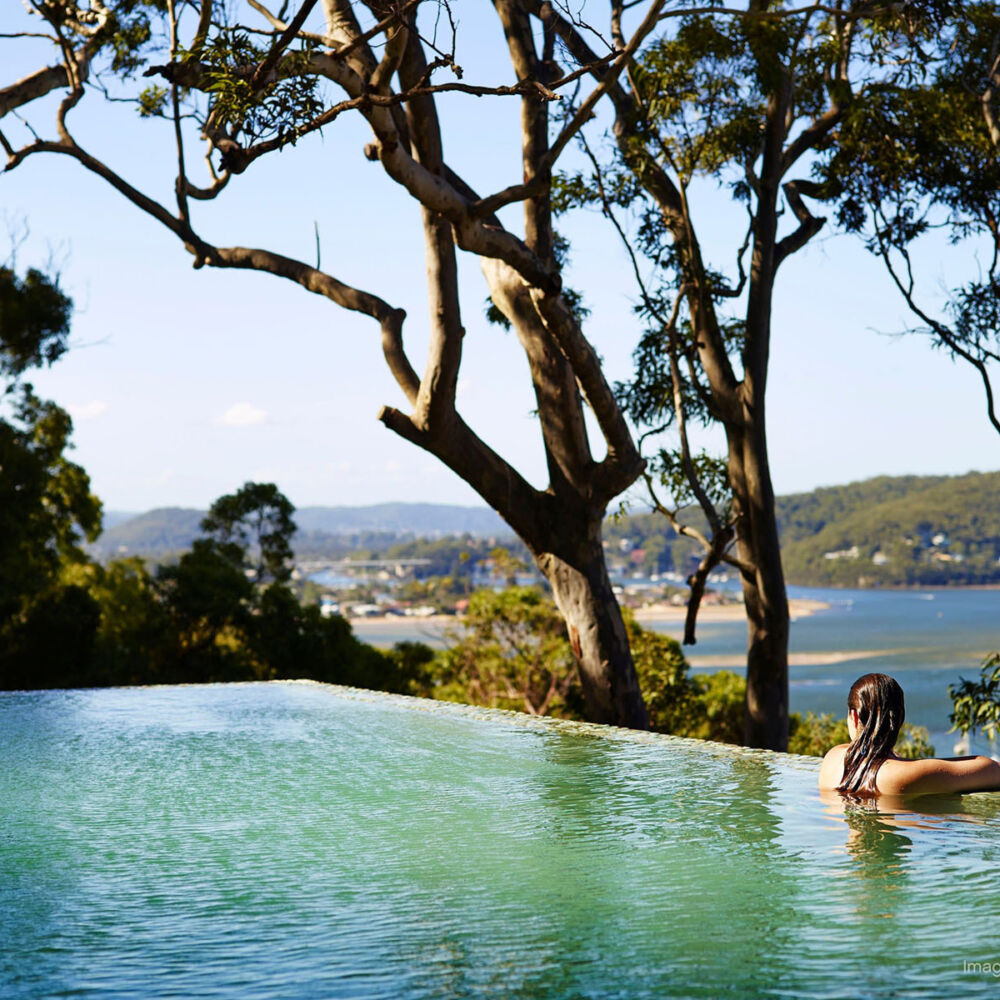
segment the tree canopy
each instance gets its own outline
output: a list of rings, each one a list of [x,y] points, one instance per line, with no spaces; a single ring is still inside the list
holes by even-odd
[[[886,50],[879,78],[871,86],[866,100],[851,111],[841,128],[838,150],[823,163],[819,175],[823,189],[836,200],[838,221],[848,230],[862,235],[870,251],[881,259],[914,319],[912,331],[924,334],[948,354],[972,366],[982,380],[988,419],[1000,434],[993,379],[1000,359],[1000,95],[1000,14],[995,3],[972,3],[940,8],[950,15],[931,19],[931,30],[916,32],[897,45],[892,63]],[[938,288],[943,252],[948,265],[946,294]],[[947,234],[950,247],[943,251],[942,233]]]
[[[680,447],[654,453],[652,474],[688,496],[659,504],[674,519],[684,498],[696,502],[709,530],[676,525],[703,545],[703,559],[692,579],[692,616],[710,570],[725,561],[741,575],[748,619],[747,743],[782,748],[788,733],[787,643],[789,622],[767,443],[766,402],[772,314],[781,267],[824,228],[824,202],[850,221],[851,167],[878,139],[862,132],[881,105],[894,129],[925,127],[946,112],[928,92],[910,118],[885,96],[929,86],[919,55],[958,39],[948,65],[969,68],[989,34],[962,28],[966,14],[992,25],[990,7],[940,0],[900,5],[728,3],[706,8],[662,0],[610,1],[600,16],[540,0],[494,0],[493,43],[509,62],[508,83],[478,79],[461,60],[464,35],[448,3],[306,0],[274,12],[262,3],[219,5],[207,0],[30,0],[53,54],[34,73],[0,87],[0,129],[9,169],[26,169],[42,155],[64,156],[111,185],[126,201],[171,233],[200,269],[239,269],[271,274],[374,320],[383,355],[406,406],[384,405],[378,418],[394,433],[438,458],[505,518],[523,541],[551,588],[580,668],[588,717],[643,728],[649,724],[624,623],[610,586],[600,537],[605,509],[642,473],[644,464],[626,416],[652,432],[672,424]],[[364,155],[419,208],[428,274],[429,348],[421,375],[405,344],[406,314],[393,300],[392,274],[377,289],[355,288],[320,266],[261,246],[225,246],[213,237],[209,206],[239,184],[239,177],[279,151],[289,178],[292,146],[331,131],[345,115],[359,115],[371,133]],[[457,395],[465,332],[460,301],[459,252],[478,256],[489,291],[491,315],[512,327],[528,363],[549,481],[540,489],[473,431],[460,412]],[[638,377],[617,397],[584,330],[589,317],[563,279],[567,251],[554,226],[554,213],[583,205],[599,208],[615,227],[635,267],[643,337],[637,353]],[[520,129],[509,137],[521,160],[508,185],[484,194],[448,160],[457,138],[447,135],[437,103],[442,94],[518,102]],[[100,132],[78,108],[103,95],[168,124],[171,144],[151,153],[148,175],[128,178],[102,155]],[[710,260],[692,190],[706,182],[725,186],[743,217],[727,261]],[[980,282],[957,296],[956,330],[991,321],[991,284]],[[728,443],[721,462],[690,447],[686,428],[705,419],[721,423]],[[379,198],[375,184],[369,192],[323,188],[324,198]],[[40,122],[47,94],[60,96],[51,126]],[[195,143],[207,145],[204,170],[192,164]],[[566,167],[565,152],[576,148],[585,168]],[[993,114],[994,63],[983,114]],[[349,238],[336,247],[342,265]]]
[[[29,686],[41,654],[52,663],[74,665],[87,654],[96,612],[85,592],[64,581],[65,568],[85,562],[82,541],[95,538],[101,527],[101,505],[91,492],[88,474],[65,455],[71,446],[72,422],[68,414],[53,402],[40,399],[23,377],[32,369],[50,365],[66,351],[72,304],[54,279],[33,268],[21,276],[8,266],[0,269],[0,405],[0,565],[0,675]]]
[[[269,580],[281,583],[287,582],[291,573],[292,550],[290,540],[296,528],[293,519],[294,507],[274,484],[248,482],[234,494],[227,494],[214,501],[200,527],[221,546],[237,544],[241,549],[257,584]]]

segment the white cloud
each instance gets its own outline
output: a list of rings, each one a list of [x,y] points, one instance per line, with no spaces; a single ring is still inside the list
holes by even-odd
[[[67,408],[74,421],[78,422],[95,419],[108,410],[108,403],[101,400],[94,400],[88,403],[84,404],[69,405]]]
[[[239,402],[230,407],[222,416],[216,419],[216,423],[223,426],[240,427],[251,426],[263,423],[267,420],[268,414],[266,410],[254,406],[247,402]]]

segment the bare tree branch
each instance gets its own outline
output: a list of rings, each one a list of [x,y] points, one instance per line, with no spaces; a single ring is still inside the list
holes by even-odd
[[[994,105],[1000,88],[1000,52],[996,51],[1000,46],[1000,34],[993,41],[993,61],[987,76],[987,85],[979,99],[983,114],[991,141],[996,149],[1000,152],[1000,129]]]
[[[534,183],[515,185],[484,199],[472,208],[478,214],[492,213],[505,205],[536,194],[567,144],[592,117],[595,105],[616,83],[620,75],[645,39],[655,26],[665,0],[654,0],[647,15],[623,51],[617,55],[609,68],[599,79],[598,85],[588,94],[572,118],[563,128],[539,165]]]
[[[997,413],[995,395],[987,362],[965,348],[946,325],[932,318],[919,306],[914,296],[914,282],[912,272],[909,268],[908,256],[904,254],[909,274],[908,283],[902,280],[892,262],[891,250],[879,231],[876,237],[880,248],[880,253],[892,280],[896,285],[911,311],[954,353],[971,365],[978,373],[982,382],[986,399],[987,417],[996,431],[1000,434],[1000,417]]]
[[[785,183],[782,187],[789,205],[800,223],[796,230],[778,242],[775,254],[775,271],[788,256],[798,251],[821,230],[826,221],[825,217],[813,216],[802,200],[801,193],[807,193],[811,182],[793,180]]]

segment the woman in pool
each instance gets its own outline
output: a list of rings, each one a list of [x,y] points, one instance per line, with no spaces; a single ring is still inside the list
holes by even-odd
[[[882,673],[870,673],[859,678],[851,687],[848,697],[848,727],[851,743],[835,746],[825,755],[819,775],[820,788],[861,797],[956,793],[983,790],[1000,790],[1000,763],[984,756],[909,760],[898,757],[893,750],[905,717],[903,691],[894,679]]]

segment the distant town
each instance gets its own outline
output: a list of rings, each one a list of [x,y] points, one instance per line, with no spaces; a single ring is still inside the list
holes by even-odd
[[[837,587],[1000,585],[1000,473],[972,473],[961,477],[886,477],[779,498],[778,506],[787,579],[793,585]],[[295,583],[305,601],[319,603],[325,615],[341,613],[354,618],[379,615],[421,617],[461,613],[473,589],[511,582],[542,583],[527,550],[489,509],[427,504],[384,504],[357,508],[305,508],[296,512]],[[679,535],[659,514],[636,512],[606,521],[604,544],[610,576],[620,601],[633,608],[657,601],[681,606],[687,599],[687,580],[702,555],[696,543]],[[190,546],[204,512],[167,507],[139,515],[110,514],[93,552],[102,560],[135,554],[154,562],[168,562]],[[705,603],[727,604],[742,600],[733,570],[712,575]]]

